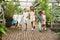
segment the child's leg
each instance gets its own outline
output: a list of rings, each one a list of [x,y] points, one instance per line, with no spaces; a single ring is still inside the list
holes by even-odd
[[[15,28],[17,28],[17,23],[15,23]]]
[[[25,30],[27,30],[27,23],[25,23]]]
[[[44,28],[46,30],[47,30],[46,25],[45,23]]]
[[[25,20],[25,30],[27,30],[27,20]]]
[[[33,29],[33,22],[31,22],[31,25]]]
[[[41,32],[42,28],[42,25],[39,21],[39,29]]]
[[[35,21],[33,21],[33,27],[35,30]]]
[[[22,24],[20,24],[20,30],[22,30]]]
[[[47,30],[46,26],[47,25],[43,24],[43,29],[46,30]]]

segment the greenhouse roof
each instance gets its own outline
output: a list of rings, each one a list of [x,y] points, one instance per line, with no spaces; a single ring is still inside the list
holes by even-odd
[[[60,2],[60,0],[49,0],[49,2]]]

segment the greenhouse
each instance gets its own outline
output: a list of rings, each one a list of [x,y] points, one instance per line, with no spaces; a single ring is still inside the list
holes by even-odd
[[[0,40],[48,40],[46,39],[51,40],[56,40],[54,39],[59,40],[60,38],[60,0],[0,0]],[[45,19],[44,21],[43,17],[45,17]],[[45,20],[45,25],[44,23],[43,25],[44,22]],[[18,19],[19,16],[20,19]],[[27,14],[24,14],[25,13]],[[42,14],[39,14],[40,13]]]

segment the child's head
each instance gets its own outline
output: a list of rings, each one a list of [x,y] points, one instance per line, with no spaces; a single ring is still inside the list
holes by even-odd
[[[30,6],[30,11],[34,11],[34,6]]]
[[[43,14],[42,11],[38,11],[40,12],[37,14],[42,15]]]
[[[42,13],[45,14],[45,11],[43,9]]]
[[[28,11],[26,10],[28,9],[24,8],[24,12]]]

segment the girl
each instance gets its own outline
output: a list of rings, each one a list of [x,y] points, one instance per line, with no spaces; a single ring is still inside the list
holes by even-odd
[[[28,17],[28,13],[25,7],[24,10],[23,15],[23,19],[25,26],[25,32],[27,30],[27,26],[28,20],[27,15]]]
[[[42,25],[44,30],[46,30],[46,18],[45,11],[42,11]]]
[[[29,12],[30,18],[32,29],[33,31],[35,28],[35,16],[34,7],[32,5],[30,8],[30,14]]]

